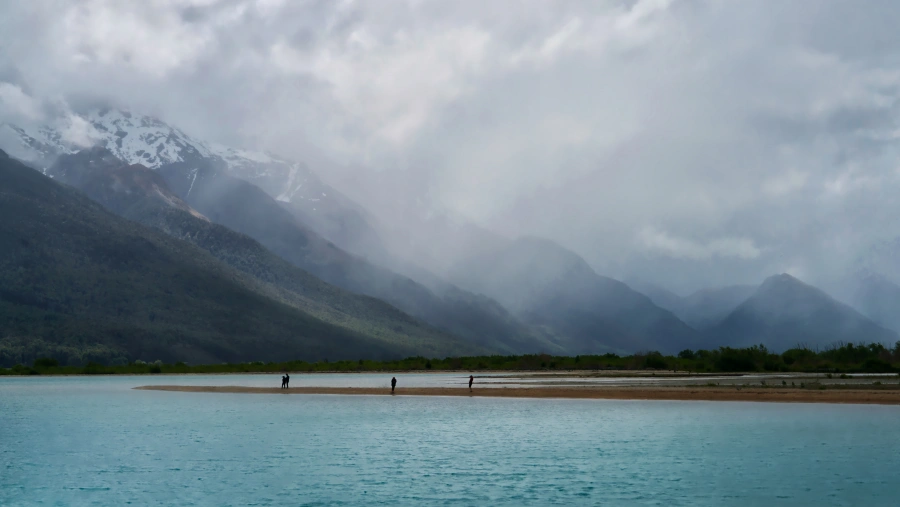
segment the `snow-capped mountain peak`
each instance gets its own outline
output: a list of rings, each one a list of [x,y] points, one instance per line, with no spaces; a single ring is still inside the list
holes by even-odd
[[[151,168],[156,168],[167,164],[187,161],[193,158],[208,158],[211,154],[209,148],[201,141],[193,139],[180,130],[151,117],[117,110],[108,109],[91,111],[84,117],[94,129],[93,133],[99,144],[103,145],[119,158],[131,164],[141,164]]]
[[[88,125],[90,130],[86,135],[94,144],[107,149],[120,159],[130,164],[139,164],[155,169],[171,164],[184,163],[187,172],[202,166],[223,170],[227,173],[255,184],[282,202],[306,201],[314,206],[331,192],[304,164],[281,159],[268,153],[225,146],[200,140],[154,117],[115,109],[97,109],[78,117]],[[42,168],[49,167],[58,155],[75,153],[84,147],[68,141],[61,127],[53,125],[28,128],[3,123],[0,127],[0,146],[14,156]]]

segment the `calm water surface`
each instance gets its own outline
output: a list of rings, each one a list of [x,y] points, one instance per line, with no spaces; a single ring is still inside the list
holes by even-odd
[[[0,378],[0,505],[718,505],[899,505],[900,484],[900,407],[744,403],[343,396],[218,394],[135,391],[130,387],[147,384],[278,385],[277,376],[245,376]],[[292,385],[388,386],[389,375],[301,376],[292,376]],[[463,380],[459,375],[398,376],[402,385],[442,385]]]

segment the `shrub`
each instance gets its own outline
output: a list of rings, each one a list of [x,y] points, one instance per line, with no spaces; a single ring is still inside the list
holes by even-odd
[[[104,366],[98,363],[94,362],[89,362],[82,370],[83,374],[91,375],[102,374],[110,373]]]
[[[656,369],[668,369],[668,364],[665,359],[659,352],[654,352],[649,354],[646,358],[645,363],[645,367]]]
[[[692,360],[696,358],[696,356],[695,352],[690,349],[686,349],[681,351],[678,353],[678,358]]]
[[[795,348],[784,351],[781,356],[784,363],[788,365],[792,365],[796,362],[801,362],[815,357],[816,353],[806,348]]]
[[[149,369],[149,373],[153,374],[157,374],[161,373],[161,366],[157,364],[153,364]]]
[[[54,368],[59,366],[58,360],[52,358],[42,357],[44,358],[39,358],[34,361],[34,368],[39,369],[43,369]]]
[[[731,372],[750,371],[756,371],[756,365],[752,358],[746,356],[734,354],[723,354],[716,360],[715,367],[721,371]]]
[[[862,369],[867,372],[874,373],[885,373],[894,372],[895,370],[890,364],[883,360],[874,358],[871,358],[866,360],[862,366]]]

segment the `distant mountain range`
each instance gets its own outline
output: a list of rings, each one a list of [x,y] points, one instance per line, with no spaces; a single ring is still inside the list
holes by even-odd
[[[714,348],[724,345],[738,347],[763,344],[775,351],[801,346],[822,349],[839,343],[856,342],[895,343],[898,334],[891,328],[890,309],[900,308],[897,299],[891,299],[890,295],[900,294],[900,288],[880,278],[863,279],[856,292],[857,304],[852,307],[839,301],[821,290],[786,274],[771,276],[759,286],[741,285],[700,290],[686,297],[682,297],[646,282],[632,279],[632,284],[653,295],[654,301],[665,307],[702,334],[702,348]],[[859,311],[855,308],[865,308],[870,311]]]
[[[878,324],[894,331],[900,332],[900,286],[885,275],[867,270],[861,270],[845,278],[840,287],[835,290],[843,300]]]
[[[876,271],[861,271],[841,284],[841,302],[787,275],[772,276],[759,286],[746,285],[705,289],[684,297],[642,280],[619,281],[596,273],[579,255],[545,239],[529,237],[510,240],[473,225],[437,216],[424,217],[409,233],[379,226],[366,210],[323,182],[305,166],[267,154],[209,144],[151,117],[114,110],[96,110],[82,117],[94,130],[95,148],[83,149],[65,141],[61,129],[0,126],[0,145],[38,170],[26,176],[22,165],[3,154],[3,169],[10,186],[0,190],[8,210],[21,209],[0,217],[0,224],[20,246],[0,252],[0,266],[5,266],[0,311],[12,320],[0,325],[0,365],[44,352],[66,357],[105,360],[153,359],[199,361],[260,359],[393,357],[416,354],[438,356],[478,353],[533,353],[576,354],[659,350],[670,354],[685,349],[763,344],[776,351],[802,344],[822,348],[841,341],[894,343],[900,324],[900,286]],[[888,245],[879,250],[879,267],[890,270],[894,250]],[[251,301],[257,315],[243,315],[236,301]],[[118,249],[116,255],[92,256],[108,244]],[[217,319],[228,313],[235,326],[225,329]],[[184,274],[190,269],[205,281],[203,287]],[[132,250],[134,244],[146,245],[156,256]],[[74,219],[88,233],[68,230]],[[439,266],[440,276],[420,266]],[[393,250],[381,240],[386,230]]]
[[[893,343],[900,338],[897,333],[882,327],[849,306],[836,300],[819,289],[806,284],[787,274],[771,276],[747,299],[718,324],[706,331],[706,342],[709,346],[726,343],[731,346],[747,346],[755,344],[764,344],[775,351],[800,346],[815,348],[824,348],[835,344],[862,341],[870,343]]]
[[[554,350],[551,346],[544,347],[524,326],[514,321],[500,305],[478,296],[456,289],[452,296],[441,297],[410,279],[393,273],[345,252],[307,228],[270,196],[251,184],[209,168],[195,169],[189,182],[185,180],[179,164],[164,166],[155,171],[136,165],[126,167],[106,149],[97,148],[72,155],[64,155],[47,171],[48,175],[76,185],[94,198],[127,218],[160,228],[203,247],[240,270],[251,261],[259,263],[264,251],[266,265],[285,260],[308,278],[323,281],[356,293],[377,297],[424,321],[491,350],[508,352]],[[125,170],[130,174],[138,173],[147,179],[159,180],[155,186],[140,185],[123,189],[118,174]],[[248,253],[244,234],[258,241]],[[190,216],[173,212],[173,201],[178,209],[188,207]],[[154,202],[156,207],[145,205],[135,208],[132,202]],[[211,229],[207,221],[225,226]],[[93,179],[73,176],[93,173]],[[165,182],[175,185],[173,193]]]
[[[89,361],[114,362],[134,359],[201,362],[378,357],[386,358],[417,354],[446,354],[484,350],[428,328],[384,303],[339,291],[269,258],[274,276],[307,284],[305,293],[287,291],[248,274],[252,269],[236,270],[199,247],[113,214],[73,188],[57,183],[0,152],[0,263],[0,364],[27,362],[41,356],[56,357],[71,365]],[[159,180],[137,168],[127,166],[107,172],[117,181],[110,187],[72,169],[66,176],[86,183],[98,197],[109,196],[108,205],[121,206],[128,201],[108,194],[143,189],[134,196],[138,204],[120,208],[125,212],[149,216],[170,213],[169,218],[151,218],[155,223],[175,223],[179,217],[192,233],[253,245],[249,238],[234,236],[190,212],[161,187],[157,203],[152,202]],[[311,301],[304,306],[303,296]]]
[[[578,353],[596,353],[614,351],[657,350],[671,352],[698,345],[701,335],[670,312],[654,304],[648,297],[633,290],[622,282],[599,275],[578,255],[552,242],[537,238],[521,238],[491,253],[469,259],[451,270],[451,280],[463,287],[495,298],[526,322],[551,330],[557,337],[557,342],[567,350]]]
[[[670,311],[693,328],[702,331],[709,329],[720,322],[756,291],[757,286],[749,285],[737,285],[718,288],[712,288],[702,289],[683,297],[656,285],[640,280],[633,279],[625,282],[630,286],[649,297],[657,305]]]
[[[251,183],[270,195],[299,217],[311,228],[351,252],[363,254],[373,251],[380,253],[384,249],[364,209],[327,184],[302,163],[288,161],[267,153],[224,146],[199,140],[168,124],[152,117],[114,109],[97,109],[80,116],[93,130],[90,134],[93,144],[107,149],[118,159],[131,165],[139,164],[152,169],[175,166],[183,170],[186,179],[191,177],[191,170],[198,168],[211,169]],[[77,152],[82,148],[67,141],[62,129],[51,126],[32,128],[3,124],[0,128],[0,146],[12,156],[42,169],[49,168],[58,156]]]

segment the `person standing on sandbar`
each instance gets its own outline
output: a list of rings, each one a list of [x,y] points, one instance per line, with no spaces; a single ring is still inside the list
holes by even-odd
[[[391,391],[393,395],[397,382],[396,377],[392,377],[391,382]]]
[[[468,386],[470,391],[472,390],[472,387],[474,379],[473,375],[470,375],[469,380]]]

